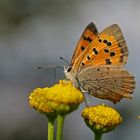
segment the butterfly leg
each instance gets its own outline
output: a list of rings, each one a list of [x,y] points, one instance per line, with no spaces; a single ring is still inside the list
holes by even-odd
[[[88,90],[84,90],[81,86],[80,89],[83,93],[88,94],[89,94],[89,91]]]
[[[86,100],[85,94],[87,94],[88,93],[89,95],[89,91],[83,89],[81,85],[80,88],[80,89],[83,94],[86,107],[89,107]]]

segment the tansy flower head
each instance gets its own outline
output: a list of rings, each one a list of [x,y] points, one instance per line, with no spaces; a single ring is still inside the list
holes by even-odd
[[[52,108],[47,105],[48,101],[46,98],[46,94],[49,92],[47,92],[48,88],[47,87],[45,88],[38,88],[34,90],[33,91],[30,95],[29,98],[29,104],[36,110],[41,113],[48,114],[50,114],[51,115],[54,111]]]
[[[93,130],[95,132],[100,133],[104,133],[110,131],[116,127],[122,122],[122,118],[118,112],[114,109],[103,104],[101,105],[93,106],[85,108],[82,112],[82,116],[84,119],[89,128]]]
[[[46,97],[49,102],[48,102],[50,107],[54,109],[56,111],[60,113],[62,113],[66,114],[78,108],[79,104],[84,101],[83,95],[78,89],[74,87],[70,81],[62,80],[60,80],[59,84],[57,84],[49,88],[48,91],[49,94],[46,95]]]
[[[29,101],[30,105],[38,111],[44,113],[62,113],[66,114],[78,108],[79,104],[84,100],[83,95],[78,89],[74,87],[70,81],[62,80],[60,80],[59,84],[55,84],[55,85],[49,88],[38,88],[33,91],[30,95],[29,97]]]

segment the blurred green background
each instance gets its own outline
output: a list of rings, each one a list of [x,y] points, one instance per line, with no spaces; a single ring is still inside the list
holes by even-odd
[[[125,67],[136,76],[136,81],[137,83],[133,99],[131,100],[124,99],[116,105],[112,104],[111,102],[92,98],[93,104],[101,103],[105,103],[117,109],[122,115],[124,120],[122,124],[116,129],[114,131],[104,135],[104,140],[140,140],[140,121],[137,117],[140,113],[140,96],[139,92],[140,76],[139,72],[140,68],[140,38],[140,0],[89,0],[31,0],[0,0],[0,140],[45,140],[47,137],[47,119],[42,115],[35,112],[28,104],[28,98],[29,94],[34,88],[39,87],[49,86],[53,84],[53,71],[44,69],[42,70],[36,70],[36,67],[42,65],[52,65],[65,64],[58,58],[61,56],[68,60],[71,58],[73,51],[78,40],[86,25],[90,23],[91,21],[95,23],[100,31],[109,25],[116,23],[120,25],[128,45],[129,51],[130,51],[128,64]],[[79,140],[92,139],[92,134],[85,124],[81,117],[81,111],[85,104],[82,104],[79,109],[67,117],[64,127],[64,140],[79,139]],[[63,71],[57,69],[57,75],[56,79],[63,79],[64,77]]]

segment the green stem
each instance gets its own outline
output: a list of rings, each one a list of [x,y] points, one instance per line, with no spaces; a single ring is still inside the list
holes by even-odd
[[[56,140],[62,140],[63,124],[64,124],[65,115],[59,114],[58,113],[57,120],[57,129]]]
[[[53,140],[54,138],[54,123],[55,119],[53,118],[47,117],[48,119],[48,140]]]
[[[103,133],[99,133],[95,132],[94,135],[94,140],[101,140],[102,134]]]

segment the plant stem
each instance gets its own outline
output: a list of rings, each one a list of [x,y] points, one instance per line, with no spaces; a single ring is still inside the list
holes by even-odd
[[[56,140],[62,140],[63,124],[64,124],[65,115],[59,114],[58,113],[57,120],[57,129]]]
[[[48,140],[53,140],[54,138],[54,123],[55,119],[50,117],[46,117],[48,118]]]
[[[95,132],[94,135],[94,140],[101,140],[102,134],[103,133],[99,133]]]

